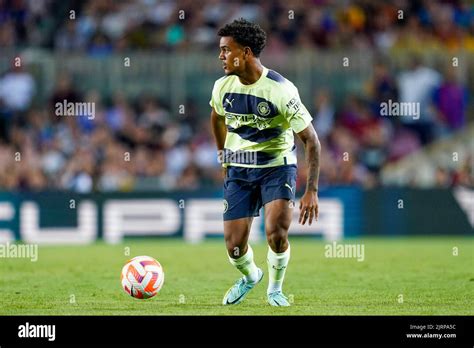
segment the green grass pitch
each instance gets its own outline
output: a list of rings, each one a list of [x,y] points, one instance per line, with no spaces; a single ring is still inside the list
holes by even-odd
[[[290,308],[272,308],[266,302],[267,273],[262,282],[251,292],[243,303],[235,306],[222,306],[221,301],[225,292],[240,275],[228,262],[223,240],[209,240],[201,244],[189,245],[180,240],[146,239],[126,240],[123,244],[112,246],[100,243],[88,246],[39,246],[37,263],[26,259],[0,259],[0,315],[473,315],[474,273],[474,240],[470,238],[395,238],[391,239],[371,238],[358,241],[345,241],[345,243],[364,243],[366,260],[326,258],[324,254],[326,242],[318,239],[291,238],[292,252],[283,290],[293,301]],[[150,255],[159,260],[165,271],[165,282],[160,294],[148,300],[138,300],[127,295],[121,288],[120,271],[126,260],[139,255]],[[253,245],[256,263],[266,272],[266,243]],[[125,247],[130,248],[130,256],[125,255]],[[457,248],[458,256],[453,255],[453,248]]]

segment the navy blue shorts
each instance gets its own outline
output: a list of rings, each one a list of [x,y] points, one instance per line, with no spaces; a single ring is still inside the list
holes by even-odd
[[[259,216],[259,211],[262,206],[271,201],[278,199],[295,200],[297,169],[297,165],[286,165],[277,167],[261,168],[248,168],[231,166],[227,167],[227,174],[224,183],[224,220],[232,220],[247,217]]]

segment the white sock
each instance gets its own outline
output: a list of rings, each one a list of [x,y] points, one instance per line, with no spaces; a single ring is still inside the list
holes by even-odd
[[[253,251],[250,245],[249,245],[246,253],[238,259],[234,259],[229,256],[229,260],[231,264],[237,268],[244,276],[246,281],[251,283],[255,283],[258,279],[258,269],[253,259]]]
[[[267,256],[267,260],[269,276],[269,282],[267,290],[267,294],[277,291],[281,291],[284,278],[286,270],[290,257],[290,246],[289,244],[287,250],[281,253],[276,253],[269,247]]]

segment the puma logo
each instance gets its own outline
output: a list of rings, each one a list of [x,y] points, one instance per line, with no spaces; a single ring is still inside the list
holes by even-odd
[[[227,97],[225,100],[228,105],[230,105],[231,108],[233,108],[233,103],[234,99],[233,99],[230,101]]]
[[[293,187],[292,187],[288,184],[286,182],[284,186],[288,188],[291,192],[292,194],[293,192]]]

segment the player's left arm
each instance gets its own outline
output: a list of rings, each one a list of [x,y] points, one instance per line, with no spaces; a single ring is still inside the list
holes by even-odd
[[[310,226],[312,224],[313,218],[318,221],[318,187],[320,164],[320,160],[321,146],[316,132],[311,122],[305,129],[298,133],[296,133],[299,138],[303,143],[305,147],[305,156],[308,169],[306,190],[300,201],[300,212],[299,221],[303,226],[307,220]]]

